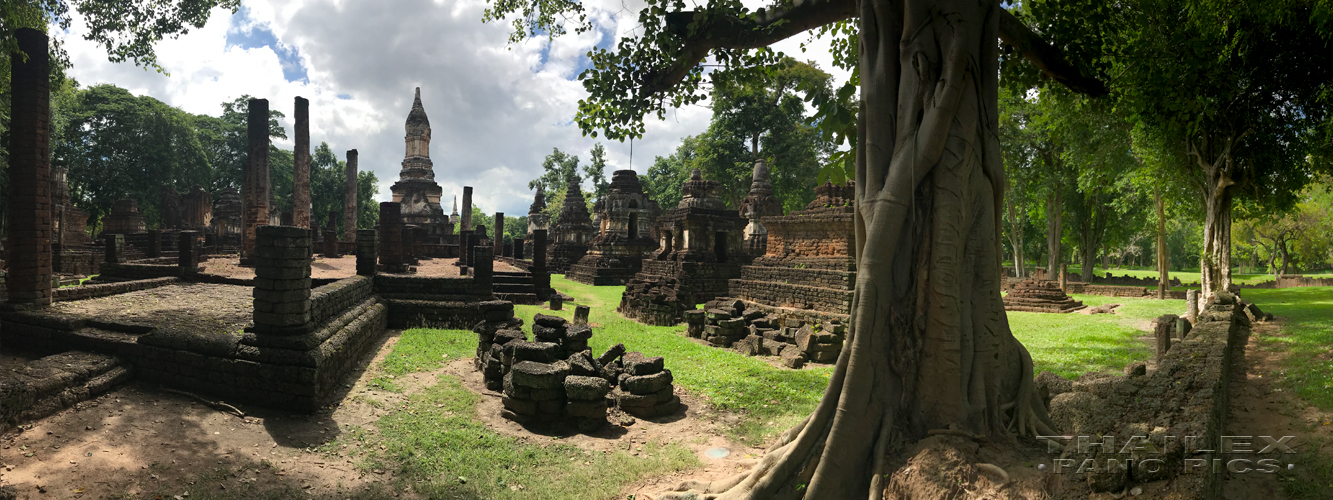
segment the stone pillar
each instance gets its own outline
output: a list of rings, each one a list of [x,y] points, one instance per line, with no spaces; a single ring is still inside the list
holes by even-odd
[[[309,128],[309,100],[298,96],[295,100],[295,148],[293,174],[293,215],[294,225],[298,227],[312,227],[313,221],[311,212],[312,208],[310,181],[311,174],[310,169],[311,162]]]
[[[468,265],[467,260],[468,253],[467,250],[472,231],[470,230],[460,230],[458,240],[458,252],[456,264],[461,267],[465,267]]]
[[[493,253],[496,256],[502,256],[503,254],[504,213],[496,212],[494,218],[494,230]]]
[[[524,260],[524,254],[523,252],[524,248],[524,238],[515,238],[513,241],[513,249],[512,253],[514,258],[518,260]]]
[[[476,249],[482,246],[482,240],[487,231],[484,225],[477,225],[472,233],[471,232],[468,248],[468,258],[467,263],[469,267],[475,267],[477,264]]]
[[[344,215],[344,241],[351,242],[357,241],[359,235],[357,225],[357,211],[358,171],[357,163],[358,153],[356,149],[351,149],[346,152]]]
[[[493,289],[493,261],[492,248],[484,246],[475,247],[475,255],[477,259],[477,264],[471,268],[474,284],[478,290],[483,290],[490,294]]]
[[[331,230],[323,230],[323,248],[322,255],[326,258],[340,258],[341,256],[338,252],[337,246],[338,242],[335,231]]]
[[[125,262],[124,249],[125,243],[123,234],[103,234],[105,244],[104,253],[104,262],[114,264],[120,264]],[[14,255],[12,249],[10,255]]]
[[[1199,307],[1199,300],[1200,290],[1189,290],[1186,292],[1187,310],[1186,317],[1192,322],[1197,322]]]
[[[546,263],[546,244],[547,230],[534,230],[532,235],[533,239],[533,253],[531,257],[532,264],[530,269],[535,289],[539,299],[545,299],[550,292],[550,277]]]
[[[1176,321],[1175,332],[1176,338],[1180,340],[1184,340],[1192,328],[1192,325],[1189,319],[1184,317],[1179,317]]]
[[[1067,265],[1062,263],[1059,270],[1059,286],[1062,292],[1068,293],[1067,288],[1067,280],[1066,276],[1067,272]]]
[[[1176,324],[1178,316],[1168,314],[1157,318],[1154,333],[1156,341],[1156,359],[1159,363],[1170,349],[1172,332]]]
[[[161,230],[148,230],[148,244],[145,253],[146,257],[153,258],[157,258],[161,256]]]
[[[328,220],[326,230],[337,232],[338,228],[338,219],[343,215],[338,211],[330,211],[328,214]]]
[[[10,138],[9,147],[10,157],[8,199],[8,273],[5,279],[9,303],[50,305],[52,296],[52,234],[50,144],[50,68],[47,36],[40,30],[21,28],[14,32],[19,49],[28,55],[25,63],[22,54],[11,54]]]
[[[413,230],[413,235],[414,247],[413,254],[417,260],[430,259],[426,252],[427,231],[425,227],[419,226],[415,226]]]
[[[357,248],[356,251],[356,271],[357,275],[368,276],[374,276],[376,273],[376,266],[378,239],[376,230],[371,229],[355,231]]]
[[[470,230],[472,226],[471,222],[472,204],[472,187],[468,186],[464,186],[462,213],[460,213],[461,229]]]
[[[310,311],[311,261],[310,257],[311,237],[307,227],[275,226],[264,226],[257,229],[255,253],[254,308],[254,332],[261,334],[293,335],[308,333],[312,327]]]
[[[385,272],[394,273],[402,273],[407,271],[407,266],[404,260],[402,245],[402,236],[401,207],[399,203],[393,202],[381,202],[379,215],[380,225],[380,231],[379,260]]]
[[[178,264],[183,274],[192,274],[197,273],[200,261],[200,252],[201,248],[199,240],[202,233],[200,231],[188,230],[186,231],[180,231],[178,238]]]
[[[553,311],[557,311],[562,310],[563,305],[563,301],[562,297],[558,294],[551,294],[549,301],[549,309]]]
[[[291,211],[282,211],[280,214],[279,220],[280,225],[287,226],[294,226],[294,213]],[[308,230],[308,226],[304,228]]]
[[[417,250],[416,234],[415,229],[418,227],[414,225],[403,225],[401,229],[402,247],[403,259],[406,264],[411,265],[415,265],[419,264]]]
[[[573,322],[576,325],[583,325],[588,324],[590,312],[590,307],[586,305],[577,305],[575,311]]]
[[[269,172],[269,116],[268,101],[264,99],[250,99],[248,103],[247,136],[247,161],[243,177],[242,195],[243,209],[241,261],[243,265],[252,264],[256,240],[256,229],[261,226],[270,224],[269,205],[270,195]]]

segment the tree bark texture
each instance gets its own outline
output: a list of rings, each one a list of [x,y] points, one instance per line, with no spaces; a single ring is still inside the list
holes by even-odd
[[[1206,302],[1218,290],[1225,290],[1231,283],[1230,259],[1231,255],[1231,216],[1233,200],[1232,186],[1236,185],[1232,175],[1235,171],[1235,160],[1232,154],[1233,146],[1249,134],[1249,130],[1218,141],[1205,133],[1196,139],[1191,139],[1187,146],[1189,154],[1195,157],[1204,174],[1199,188],[1205,202],[1204,247],[1201,259],[1201,277],[1202,301]]]
[[[986,436],[1055,432],[1034,389],[1031,358],[1010,331],[1000,294],[999,251],[1004,180],[997,130],[998,21],[1002,11],[998,2],[942,0],[863,0],[859,3],[861,102],[856,192],[856,242],[858,269],[849,333],[829,384],[815,411],[799,425],[784,434],[752,470],[721,482],[682,484],[677,490],[703,490],[702,499],[817,499],[882,498],[887,451],[894,445],[925,438],[929,430],[949,427]]]
[[[1157,261],[1159,273],[1158,296],[1159,300],[1165,300],[1169,286],[1169,269],[1168,254],[1165,242],[1165,229],[1164,204],[1160,188],[1154,194],[1157,216]]]

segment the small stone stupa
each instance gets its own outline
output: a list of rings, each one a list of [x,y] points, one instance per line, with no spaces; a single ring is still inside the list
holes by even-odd
[[[553,242],[548,263],[550,271],[555,274],[564,274],[585,255],[595,232],[581,187],[581,179],[574,175],[567,183],[567,190],[559,213],[553,225],[551,233]]]
[[[1071,298],[1054,281],[1036,280],[1026,280],[1017,284],[1003,299],[1006,311],[1057,313],[1066,313],[1076,311],[1086,307],[1082,303]]]
[[[644,254],[658,245],[651,235],[651,206],[655,204],[644,192],[634,170],[617,170],[613,174],[608,191],[596,205],[599,216],[600,232],[591,240],[591,248],[585,256],[565,274],[568,279],[582,283],[600,286],[607,285],[623,285],[641,270]]]
[[[739,215],[749,220],[744,233],[745,246],[750,253],[755,256],[765,255],[768,233],[767,229],[761,221],[760,217],[783,216],[782,203],[776,197],[769,176],[769,171],[764,159],[759,159],[754,165],[750,190],[748,194],[740,203]]]

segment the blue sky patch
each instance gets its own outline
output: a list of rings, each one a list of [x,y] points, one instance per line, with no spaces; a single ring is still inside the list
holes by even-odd
[[[231,24],[232,28],[227,31],[226,46],[233,46],[245,49],[251,49],[267,47],[277,55],[283,71],[284,79],[290,82],[308,82],[307,70],[302,64],[298,52],[295,47],[281,43],[267,26],[261,25],[256,25],[249,28],[244,28],[249,22],[249,9],[242,7],[232,17]]]

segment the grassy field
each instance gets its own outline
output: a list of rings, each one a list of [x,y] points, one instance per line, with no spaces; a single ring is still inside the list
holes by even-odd
[[[1165,313],[1184,313],[1184,300],[1160,300],[1117,298],[1075,294],[1073,298],[1091,306],[1113,303],[1123,304],[1117,315],[1101,314],[1096,315],[1011,312],[1007,314],[1013,334],[1028,350],[1033,359],[1035,372],[1049,371],[1067,378],[1074,378],[1083,373],[1102,371],[1119,372],[1126,364],[1152,356],[1147,344],[1135,339],[1146,334],[1143,323]]]
[[[391,489],[410,488],[432,498],[612,498],[621,486],[642,478],[695,468],[700,462],[680,444],[647,445],[638,457],[623,451],[600,455],[555,442],[545,445],[528,444],[496,433],[470,417],[479,397],[462,387],[453,376],[443,375],[436,384],[410,396],[407,404],[380,418],[377,432],[352,432],[323,447],[330,452],[350,446],[359,451],[361,469],[392,468],[403,479]],[[730,438],[759,445],[809,413],[821,395],[832,369],[828,365],[794,371],[727,350],[705,346],[683,336],[683,326],[648,327],[626,319],[615,312],[623,287],[588,287],[555,275],[552,286],[590,307],[595,333],[589,344],[596,354],[617,343],[649,355],[665,356],[678,386],[708,403],[711,408],[737,416],[723,427]],[[1073,298],[1091,306],[1115,302],[1123,305],[1115,315],[1008,313],[1011,329],[1032,355],[1036,372],[1049,371],[1071,378],[1090,371],[1119,372],[1125,364],[1151,356],[1150,346],[1137,338],[1146,335],[1152,319],[1165,313],[1184,313],[1184,302],[1077,295]],[[1285,335],[1261,339],[1266,348],[1292,350],[1291,366],[1278,375],[1301,397],[1322,408],[1333,409],[1333,363],[1320,358],[1333,338],[1333,289],[1245,290],[1243,296],[1285,319]],[[449,360],[473,356],[476,334],[463,330],[421,329],[406,330],[388,356],[376,368],[372,384],[394,392],[403,390],[393,380],[405,374],[436,369]],[[537,306],[516,306],[516,315],[530,325],[538,312],[572,318],[574,305],[567,304],[564,311],[551,312]],[[1291,488],[1308,488],[1321,477],[1292,483]],[[1305,498],[1295,489],[1291,498]],[[599,497],[588,492],[613,492]]]

